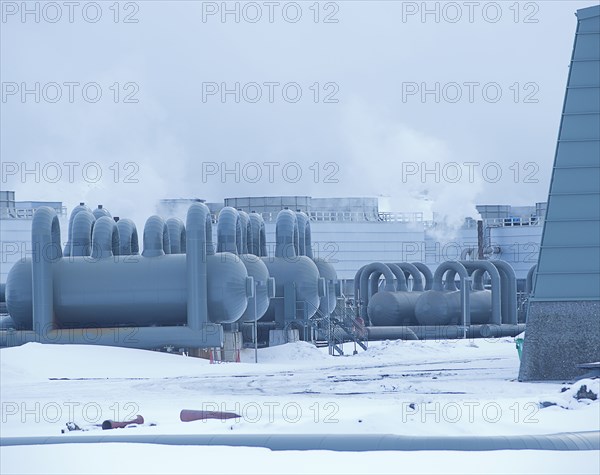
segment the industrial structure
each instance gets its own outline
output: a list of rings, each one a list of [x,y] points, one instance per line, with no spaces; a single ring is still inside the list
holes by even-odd
[[[577,28],[558,138],[548,201],[547,217],[542,235],[539,259],[533,278],[533,294],[529,304],[528,323],[519,378],[523,380],[560,380],[578,377],[588,371],[587,364],[600,362],[600,5],[577,10]]]
[[[342,354],[344,341],[366,349],[368,339],[411,339],[516,336],[527,326],[520,380],[568,379],[583,374],[587,364],[600,362],[600,95],[600,6],[577,11],[578,24],[548,201],[529,207],[478,205],[480,219],[466,218],[450,239],[438,240],[443,223],[424,219],[422,214],[380,212],[376,198],[313,198],[309,196],[235,197],[214,204],[198,199],[172,199],[159,201],[157,214],[146,219],[141,241],[134,221],[114,217],[101,205],[92,210],[82,203],[73,209],[67,224],[62,202],[15,202],[14,192],[2,192],[2,284],[0,296],[9,314],[0,320],[0,347],[32,342],[100,344],[152,349],[173,348],[193,349],[230,348],[233,354],[243,345],[279,344],[300,339],[329,345],[331,354]]]

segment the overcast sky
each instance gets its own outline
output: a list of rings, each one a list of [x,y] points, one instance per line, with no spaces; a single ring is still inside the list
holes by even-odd
[[[474,214],[474,203],[527,205],[546,200],[576,23],[575,10],[596,4],[590,0],[526,2],[398,2],[393,1],[281,2],[226,2],[232,12],[222,17],[222,2],[162,1],[88,3],[27,3],[32,12],[23,17],[21,2],[2,2],[1,60],[2,96],[1,126],[2,190],[16,190],[18,200],[62,200],[70,208],[79,201],[103,204],[119,216],[151,214],[159,198],[200,197],[212,202],[235,196],[294,195],[331,196],[387,196],[386,205],[396,211],[436,211],[452,219]]]

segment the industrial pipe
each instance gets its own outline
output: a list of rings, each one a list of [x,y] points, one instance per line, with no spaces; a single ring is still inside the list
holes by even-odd
[[[563,451],[600,450],[600,431],[586,431],[539,435],[485,436],[408,436],[388,434],[346,434],[342,435],[324,434],[154,434],[120,434],[51,436],[5,437],[0,438],[0,447],[12,446],[87,443],[144,443],[182,446],[186,445],[207,446],[263,447],[274,451],[287,450],[326,450],[342,452],[387,451],[423,451],[427,450],[444,451],[538,450]]]
[[[360,298],[361,302],[360,315],[362,319],[366,322],[368,321],[368,316],[367,309],[370,296],[369,293],[369,280],[372,273],[379,272],[384,276],[385,282],[384,290],[391,292],[395,291],[394,282],[394,276],[390,269],[384,264],[380,262],[374,262],[361,267],[357,272],[354,279],[354,295],[356,299]]]
[[[80,209],[74,218],[70,222],[71,227],[69,247],[70,251],[69,257],[88,256],[92,253],[92,236],[94,225],[96,219],[91,212],[85,209]]]
[[[433,275],[431,270],[428,266],[421,262],[411,262],[421,273],[425,277],[425,282],[424,291],[431,290],[433,285]]]
[[[408,291],[406,276],[403,270],[399,265],[391,263],[386,263],[386,265],[394,275],[396,278],[396,291]],[[377,282],[378,282],[380,275],[377,275]],[[370,279],[374,279],[372,278],[377,274],[373,274]]]
[[[298,257],[299,235],[296,214],[287,208],[278,213],[276,224],[276,242],[275,257],[288,259]]]
[[[176,217],[172,217],[166,220],[166,225],[169,237],[169,247],[170,245],[169,254],[186,254],[186,231],[185,226],[182,220]]]
[[[240,242],[242,238],[242,230],[238,211],[232,207],[225,207],[220,210],[217,225],[217,252],[228,252],[238,255],[240,246]]]
[[[67,256],[71,256],[72,248],[73,237],[72,233],[74,220],[78,213],[85,210],[92,214],[91,209],[85,205],[86,204],[82,202],[73,209],[70,216],[68,225],[67,242],[64,249],[63,255],[69,257]],[[91,230],[90,232],[90,240],[91,238]]]
[[[119,234],[119,255],[126,256],[135,255],[139,255],[139,245],[137,229],[135,223],[131,220],[126,218],[124,219],[120,219],[117,223],[117,227]]]
[[[513,324],[517,324],[518,320],[517,284],[516,276],[513,267],[505,261],[497,260],[490,261],[498,270],[501,276],[502,290],[501,290],[504,303],[507,309],[506,313],[506,318],[502,323]]]
[[[412,291],[424,291],[423,278],[421,272],[415,265],[407,262],[395,263],[402,271],[403,269],[406,279],[409,275],[413,278]]]
[[[116,223],[113,219],[107,216],[103,216],[95,221],[92,237],[92,251],[91,258],[98,259],[119,255],[119,235]]]
[[[494,266],[492,262],[485,260],[475,260],[473,261],[459,261],[467,270],[472,271],[478,268],[485,270],[491,279],[492,292],[491,295],[492,311],[490,323],[495,324],[508,323],[506,318],[503,318],[503,313],[507,312],[502,307],[502,302],[501,281],[499,272],[496,266]]]
[[[165,222],[160,216],[155,215],[148,218],[145,224],[143,235],[143,242],[144,248],[142,254],[145,257],[155,257],[162,256],[170,252],[169,236],[168,229]]]
[[[250,254],[249,247],[250,243],[252,239],[252,232],[250,224],[250,219],[248,213],[241,210],[238,210],[241,227],[241,242],[238,246],[238,253],[243,255]]]
[[[112,217],[109,211],[100,204],[99,204],[97,208],[92,211],[93,214],[96,219],[96,220],[104,216],[111,218],[113,218]]]
[[[260,214],[253,212],[249,214],[251,233],[251,241],[249,241],[249,253],[261,257],[267,257],[266,236],[264,220]]]

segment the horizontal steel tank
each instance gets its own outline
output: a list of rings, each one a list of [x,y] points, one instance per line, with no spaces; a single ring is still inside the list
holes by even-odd
[[[186,255],[177,254],[145,258],[141,256],[117,256],[95,260],[84,257],[75,257],[58,261],[52,267],[54,290],[54,309],[56,322],[63,327],[81,328],[90,326],[107,327],[123,325],[145,326],[185,324],[187,315]],[[208,311],[210,321],[214,323],[233,323],[241,317],[247,306],[246,268],[236,256],[228,253],[218,253],[207,257],[208,277]],[[31,258],[16,263],[9,273],[7,280],[7,301],[9,313],[19,329],[31,329],[32,315],[32,275]]]
[[[462,323],[461,298],[460,291],[443,291],[431,290],[423,293],[416,303],[415,308],[415,315],[417,320],[420,325],[457,325]],[[471,324],[484,324],[490,321],[492,308],[490,291],[470,291],[470,306]]]
[[[369,301],[367,308],[368,315],[372,325],[377,326],[408,326],[417,324],[415,316],[415,306],[417,301],[422,294],[421,292],[405,292],[407,291],[395,292],[381,291],[374,294]]]
[[[167,254],[171,251],[168,236],[168,228],[162,219],[156,216],[149,218],[144,231],[144,255],[118,255],[121,248],[119,240],[120,230],[108,214],[100,213],[94,224],[92,236],[91,255],[62,257],[60,248],[54,249],[60,241],[60,228],[55,214],[48,208],[37,210],[32,229],[32,243],[41,243],[41,262],[26,259],[18,262],[8,274],[6,289],[8,309],[17,327],[21,329],[31,329],[34,303],[32,280],[38,279],[46,297],[37,299],[39,308],[44,308],[45,301],[50,302],[52,322],[62,328],[137,326],[175,326],[189,323],[189,309],[200,309],[211,323],[233,323],[243,315],[253,291],[254,281],[249,277],[244,265],[236,255],[228,252],[214,253],[211,236],[208,208],[195,203],[188,213],[188,220],[207,219],[206,224],[187,235],[187,254]],[[133,254],[137,249],[137,243],[128,242],[127,249]],[[195,249],[200,245],[206,248],[206,255]],[[127,232],[136,237],[133,227],[129,226]],[[76,218],[90,211],[80,209]],[[41,271],[36,278],[33,263]],[[188,288],[190,281],[195,288]]]

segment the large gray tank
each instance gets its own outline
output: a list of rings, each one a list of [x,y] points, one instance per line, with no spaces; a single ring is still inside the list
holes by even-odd
[[[456,325],[461,324],[461,300],[460,291],[445,291],[431,290],[423,293],[416,303],[415,308],[415,315],[417,320],[420,325]],[[490,321],[492,308],[490,291],[470,291],[470,312],[472,324],[484,324]]]
[[[213,254],[209,221],[186,238],[187,254],[171,254],[167,225],[159,216],[148,218],[144,231],[144,251],[142,256],[137,255],[137,234],[134,226],[128,225],[123,233],[109,215],[101,210],[95,220],[89,219],[90,212],[83,207],[74,216],[74,221],[82,223],[81,238],[87,240],[93,223],[92,244],[79,247],[87,250],[83,256],[60,257],[60,252],[51,257],[53,246],[60,241],[60,228],[55,215],[49,208],[37,211],[32,228],[32,242],[45,242],[51,238],[51,244],[43,244],[42,263],[46,273],[41,281],[48,289],[47,300],[51,303],[53,324],[64,328],[133,326],[174,326],[189,323],[190,301],[200,299],[199,308],[206,304],[208,321],[215,323],[232,323],[239,319],[247,308],[248,297],[252,292],[253,280],[249,279],[246,267],[235,254],[224,252]],[[33,317],[32,279],[34,278],[31,258],[17,262],[8,274],[6,288],[7,306],[17,328],[31,330]],[[188,220],[209,219],[208,208],[196,204],[188,213]],[[204,279],[198,272],[206,272],[206,290],[188,289],[188,281],[200,286]],[[126,255],[120,256],[120,238],[124,233],[127,237]],[[199,246],[206,247],[206,257],[195,252]],[[182,226],[177,226],[176,236],[181,238]],[[72,242],[72,250],[81,243]]]
[[[368,302],[367,312],[372,325],[377,326],[408,326],[418,324],[415,315],[415,306],[417,301],[422,294],[421,292],[395,292],[381,291],[374,294]]]
[[[174,325],[185,324],[187,315],[186,255],[175,254],[149,258],[118,256],[96,260],[84,257],[73,257],[56,262],[52,267],[54,288],[54,309],[56,321],[62,327],[74,328],[91,327]],[[219,323],[231,323],[239,319],[246,309],[246,269],[237,257],[228,253],[218,253],[207,257],[208,277],[208,310],[210,322]],[[7,280],[7,302],[9,312],[18,329],[31,329],[32,315],[32,275],[31,258],[17,262],[9,273]]]

